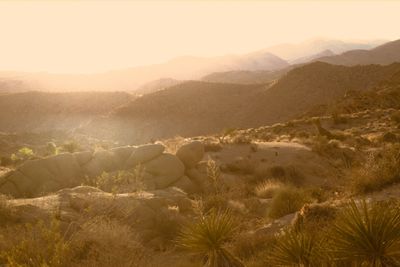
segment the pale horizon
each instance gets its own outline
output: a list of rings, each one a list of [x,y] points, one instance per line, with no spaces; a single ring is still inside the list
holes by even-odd
[[[232,54],[243,54],[285,43],[300,43],[307,40],[320,38],[347,41],[395,40],[399,38],[395,25],[400,25],[400,2],[298,2],[240,2],[180,2],[101,2],[0,2],[0,31],[2,35],[0,54],[0,71],[44,72],[55,73],[96,73],[162,63],[181,56],[211,57]]]

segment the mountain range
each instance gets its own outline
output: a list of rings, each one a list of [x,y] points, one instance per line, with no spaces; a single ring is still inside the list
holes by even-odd
[[[318,39],[298,44],[285,44],[242,55],[230,55],[211,57],[204,57],[186,56],[173,59],[165,63],[91,74],[63,74],[20,72],[13,72],[7,71],[0,72],[0,91],[10,91],[8,84],[12,82],[19,85],[17,90],[22,91],[35,90],[60,92],[67,91],[134,91],[155,80],[165,79],[186,80],[196,80],[213,73],[220,72],[251,71],[273,71],[285,69],[294,64],[305,63],[311,60],[354,49],[370,49],[383,41],[373,41],[362,43],[347,42]],[[340,64],[340,58],[335,61],[329,63]],[[327,62],[332,59],[324,58]]]

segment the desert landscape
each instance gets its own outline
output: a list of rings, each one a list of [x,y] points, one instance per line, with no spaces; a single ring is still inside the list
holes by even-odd
[[[395,1],[345,2],[320,3],[316,2],[225,1],[207,2],[136,1],[114,2],[0,2],[0,32],[4,27],[4,52],[0,52],[0,146],[0,266],[23,267],[125,266],[140,267],[180,267],[355,266],[390,267],[400,266],[400,40],[393,21],[399,22],[400,3]],[[59,32],[52,23],[68,30],[59,35],[62,52],[55,62],[47,43],[56,44],[58,38],[42,40],[40,49],[25,45],[32,57],[20,59],[24,54],[17,39],[5,24],[29,13],[30,19],[42,17],[28,26],[23,20],[11,27],[24,29],[44,38]],[[298,40],[294,36],[297,30],[285,24],[275,25],[283,34],[279,35],[267,26],[287,11],[306,25]],[[165,45],[165,59],[142,65],[140,56],[150,58],[157,54],[148,32],[163,36],[163,30],[169,32]],[[94,49],[93,44],[105,36],[122,38],[104,43],[104,57],[87,57]],[[208,33],[184,31],[195,39],[192,43],[177,30],[183,18],[194,27],[200,27]],[[380,24],[367,32],[352,19],[372,24],[368,16],[378,10],[388,11],[379,15]],[[211,50],[215,54],[186,54],[186,47],[192,45],[195,52],[198,34],[216,41],[199,43],[199,51]],[[267,39],[241,31],[240,24],[270,31]],[[219,15],[237,27],[231,34],[224,22],[220,22],[227,32],[218,40]],[[240,34],[249,38],[230,47],[223,42]],[[82,37],[81,42],[82,54],[72,56],[75,41]],[[209,14],[209,21],[199,26],[199,17]],[[89,23],[86,16],[92,10],[98,12]],[[343,10],[343,21],[330,24]],[[309,37],[322,33],[331,34],[332,38]],[[125,51],[124,41],[138,43]],[[266,19],[264,12],[275,10],[276,14]],[[93,31],[91,36],[82,35],[87,26]],[[41,51],[42,61],[35,61],[35,52]],[[165,15],[167,28],[158,28]],[[127,36],[122,30],[132,29],[133,37]],[[115,16],[113,21],[106,21],[104,14]],[[247,22],[236,21],[239,15],[248,18]],[[324,19],[312,12],[318,8]],[[319,17],[321,25],[316,25],[312,19]],[[76,14],[76,21],[68,22],[72,14]],[[153,24],[139,24],[151,18]],[[137,55],[128,53],[137,48]],[[347,36],[343,24],[349,27]]]

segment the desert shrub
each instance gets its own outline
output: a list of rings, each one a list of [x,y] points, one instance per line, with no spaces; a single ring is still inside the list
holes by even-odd
[[[400,139],[395,133],[391,132],[387,132],[383,134],[380,139],[381,139],[382,142],[391,143],[395,143],[400,141]]]
[[[244,134],[244,133],[234,135],[231,139],[231,143],[236,144],[250,144],[252,143],[252,139],[251,137]]]
[[[277,191],[285,185],[282,182],[274,180],[265,180],[257,185],[255,188],[255,193],[257,197],[262,198],[272,198],[276,192]]]
[[[59,149],[58,148],[54,142],[48,142],[46,146],[46,154],[49,155],[57,155],[59,153]]]
[[[227,211],[219,211],[213,210],[204,216],[199,217],[197,221],[184,227],[177,240],[178,244],[182,247],[203,257],[204,266],[213,267],[243,267],[244,265],[225,248],[226,244],[231,241],[235,233],[237,226],[233,216]]]
[[[296,215],[292,223],[294,229],[299,231],[303,230],[304,231],[308,231],[312,233],[317,229],[327,229],[336,217],[337,215],[338,209],[328,204],[305,204],[301,209]]]
[[[80,150],[80,146],[79,143],[73,140],[66,142],[61,146],[61,148],[63,151],[71,153],[76,152]]]
[[[335,124],[342,124],[347,123],[347,118],[340,114],[336,112],[335,112],[333,113],[332,114],[333,123]]]
[[[299,138],[308,138],[310,137],[310,133],[309,133],[305,131],[300,131],[298,132],[297,132],[295,136]]]
[[[27,147],[22,147],[24,148],[19,149],[17,153],[11,155],[11,160],[14,162],[18,162],[33,159],[35,156],[35,154],[32,149],[31,149]]]
[[[210,141],[205,141],[204,144],[204,148],[205,152],[217,152],[221,150],[222,150],[223,147],[221,143]]]
[[[344,209],[337,219],[330,236],[332,241],[331,252],[335,261],[342,262],[346,262],[350,266],[400,266],[400,210],[398,206],[394,207],[385,207],[375,204],[367,204],[364,200],[358,205],[352,200]]]
[[[262,234],[256,233],[241,233],[236,235],[232,244],[232,253],[241,259],[244,260],[250,259],[260,253],[260,252],[269,250],[275,244],[276,240],[275,235]]]
[[[398,124],[400,124],[400,110],[399,110],[395,112],[391,115],[391,120]]]
[[[230,172],[245,174],[253,174],[255,170],[256,166],[254,162],[247,158],[239,157],[232,162],[227,164],[226,165],[226,169]]]
[[[294,185],[301,185],[304,181],[304,177],[301,172],[298,171],[295,167],[291,165],[285,166],[276,165],[268,168],[256,168],[253,176],[249,180],[250,182],[255,183],[259,183],[269,179],[282,182],[282,183],[286,183]]]
[[[232,128],[226,128],[228,129],[224,129],[221,134],[218,138],[220,143],[222,144],[226,142],[226,138],[229,137],[231,137],[236,131],[236,129]]]
[[[183,225],[186,223],[186,219],[179,213],[179,209],[176,207],[168,207],[160,211],[155,218],[154,224],[152,226],[149,230],[142,234],[142,238],[146,243],[150,242],[150,244],[157,249],[164,250],[170,246],[171,246],[174,241],[179,234],[181,230]],[[157,242],[152,242],[155,240]]]
[[[94,181],[89,181],[90,185],[96,186],[104,191],[109,192],[117,193],[136,192],[142,191],[146,189],[146,186],[144,180],[144,169],[142,165],[138,165],[133,169],[129,171],[119,171],[115,173],[110,173],[104,172],[99,176],[94,179]]]
[[[0,253],[0,264],[4,264],[7,266],[53,266],[57,267],[62,266],[70,266],[71,258],[71,248],[68,243],[64,240],[63,235],[61,234],[58,221],[54,220],[49,224],[47,224],[41,221],[33,225],[27,225],[11,228],[7,234],[7,244]]]
[[[322,266],[318,264],[318,258],[320,246],[319,242],[315,236],[306,232],[296,231],[292,229],[289,229],[280,234],[277,239],[276,243],[273,249],[269,255],[268,259],[272,266],[302,266],[306,267],[315,266]]]
[[[7,202],[8,198],[4,195],[0,194],[0,226],[2,226],[6,225],[11,222],[15,222],[17,221],[16,212],[14,208]]]
[[[367,159],[365,163],[359,168],[353,171],[351,175],[352,179],[352,190],[357,193],[366,193],[379,190],[387,186],[391,185],[400,181],[400,145],[391,145],[384,147],[381,151],[370,154]]]
[[[8,166],[13,164],[13,159],[12,161],[11,157],[5,156],[1,156],[0,159],[0,166]]]
[[[137,267],[144,266],[147,260],[147,252],[139,242],[137,236],[132,232],[131,228],[117,221],[102,217],[96,217],[82,224],[80,228],[71,238],[70,244],[74,257],[69,266],[128,266]]]
[[[306,203],[311,200],[306,196],[302,190],[291,186],[287,186],[277,190],[277,191],[272,199],[271,205],[268,212],[268,216],[271,218],[279,218],[286,215],[297,211]]]
[[[210,195],[205,197],[202,202],[203,204],[202,209],[204,213],[207,213],[211,211],[212,210],[224,210],[228,208],[228,200],[226,196],[222,194],[212,194]]]

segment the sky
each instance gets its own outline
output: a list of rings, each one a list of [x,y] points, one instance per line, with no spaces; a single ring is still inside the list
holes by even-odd
[[[268,1],[146,1],[99,2],[93,1],[64,1],[57,2],[13,1],[0,3],[0,70],[25,71],[43,71],[57,73],[91,73],[164,62],[175,57],[187,55],[202,56],[210,56],[245,53],[265,48],[272,45],[289,42],[294,43],[317,37],[321,37],[345,40],[385,39],[390,40],[399,39],[400,11],[400,1],[354,1],[319,2],[287,1],[274,2]]]

